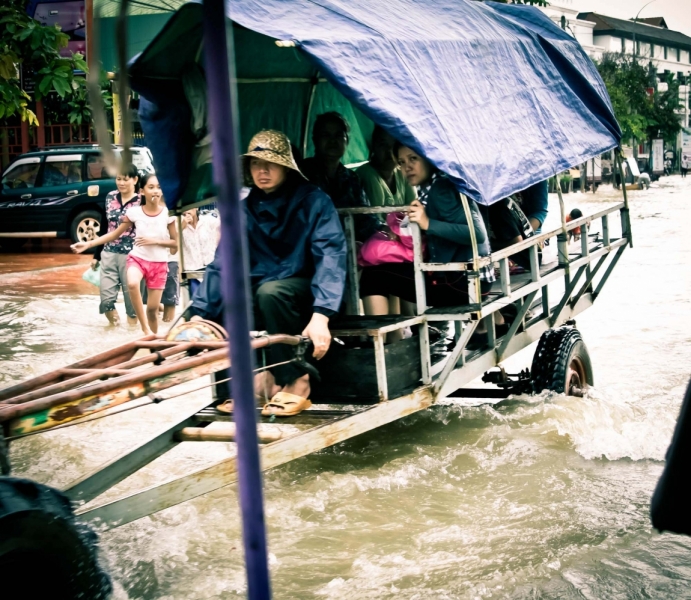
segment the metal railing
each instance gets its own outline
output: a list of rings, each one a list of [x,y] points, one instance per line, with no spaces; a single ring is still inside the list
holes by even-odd
[[[479,257],[475,243],[473,261],[454,263],[428,263],[424,261],[420,228],[412,223],[414,247],[414,269],[423,385],[435,379],[434,390],[437,395],[441,394],[458,366],[467,367],[471,361],[476,364],[456,376],[453,385],[463,385],[537,339],[546,330],[559,325],[590,305],[600,293],[626,247],[632,244],[628,201],[624,193],[624,201],[567,223],[561,189],[557,186],[560,203],[561,228],[538,234],[484,257]],[[468,296],[472,302],[462,306],[447,308],[427,307],[424,272],[462,272],[468,273]],[[347,313],[353,315],[360,314],[357,254],[353,216],[361,214],[383,214],[408,210],[407,206],[340,209],[348,244]],[[455,347],[441,369],[432,368],[429,346],[428,324],[435,321],[453,321],[458,323]],[[479,269],[490,265],[499,270],[499,288],[482,301],[479,291]],[[487,332],[487,348],[466,360],[463,350],[482,320],[485,324]],[[506,334],[497,339],[495,313],[511,304],[517,305],[517,315]],[[530,269],[517,276],[511,276],[509,261],[512,257],[526,250],[530,253]],[[553,263],[540,266],[539,249],[549,240],[556,240],[558,260]],[[385,360],[383,336],[376,335],[375,355],[380,383],[385,386]],[[563,278],[563,289],[554,305],[550,303],[548,285]],[[621,233],[619,237],[612,236],[610,215],[619,212]],[[578,253],[569,247],[569,237],[575,238],[575,234],[580,235],[580,247]],[[386,332],[410,325],[407,318],[397,323],[386,325]],[[590,227],[599,221],[599,233],[590,233]],[[468,199],[460,194],[460,200],[468,212]],[[537,299],[540,312],[531,316]],[[379,391],[382,398],[388,399],[385,387]]]

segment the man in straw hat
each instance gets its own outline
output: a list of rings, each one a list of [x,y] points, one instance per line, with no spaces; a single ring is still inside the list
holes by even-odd
[[[346,281],[346,241],[337,213],[329,196],[306,180],[295,162],[288,137],[283,132],[267,130],[257,133],[250,142],[248,152],[243,155],[243,169],[250,192],[245,201],[251,278],[256,328],[271,333],[301,334],[312,339],[314,347],[313,357],[320,359],[328,352],[331,340],[328,321],[340,309]],[[311,405],[309,376],[303,367],[292,361],[292,349],[284,345],[274,345],[267,350],[267,364],[279,365],[256,376],[257,395],[267,401],[262,414],[281,416],[293,416]],[[192,302],[189,315],[221,322],[222,300],[220,284],[220,266],[217,254]],[[232,411],[232,400],[220,406],[220,410]]]

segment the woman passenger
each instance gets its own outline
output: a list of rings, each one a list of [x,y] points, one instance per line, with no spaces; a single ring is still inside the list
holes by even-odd
[[[410,204],[415,198],[415,191],[406,179],[398,164],[397,158],[394,154],[394,147],[397,141],[379,126],[375,126],[372,136],[372,146],[369,162],[358,168],[356,172],[360,179],[371,206],[401,206]]]
[[[473,222],[469,227],[458,192],[450,181],[424,157],[407,146],[396,144],[395,151],[398,162],[409,184],[418,188],[418,199],[412,202],[409,217],[410,221],[418,224],[425,235],[427,243],[427,261],[436,263],[467,262],[473,259],[470,232],[470,226],[474,229],[479,255],[486,256],[491,252],[484,222],[477,206],[472,200],[468,199]],[[414,269],[412,263],[398,263],[377,266],[363,269],[360,285],[361,297],[367,302],[381,302],[390,294],[410,302],[415,302]],[[431,306],[456,306],[469,304],[467,273],[463,272],[425,272],[427,304]],[[488,294],[495,279],[492,267],[488,265],[480,270],[481,290],[483,295]]]

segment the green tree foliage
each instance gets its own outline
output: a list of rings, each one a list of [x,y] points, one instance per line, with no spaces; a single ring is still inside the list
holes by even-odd
[[[44,26],[28,16],[25,10],[26,0],[4,0],[0,9],[0,118],[6,118],[17,115],[35,125],[39,124],[36,116],[29,106],[30,100],[41,100],[54,91],[61,99],[82,94],[85,83],[83,78],[74,76],[74,70],[87,71],[87,66],[81,54],[73,54],[70,58],[62,57],[59,52],[68,45],[68,36],[57,27]],[[24,74],[30,73],[36,83],[32,99],[21,86],[20,75],[23,70]]]
[[[666,142],[673,142],[682,127],[678,116],[675,111],[679,108],[679,84],[670,74],[667,79],[667,91],[657,92],[655,72],[650,73],[649,68],[631,56],[621,53],[605,53],[601,59],[595,63],[607,87],[613,106],[615,114],[623,133],[623,140],[649,140],[662,137]]]

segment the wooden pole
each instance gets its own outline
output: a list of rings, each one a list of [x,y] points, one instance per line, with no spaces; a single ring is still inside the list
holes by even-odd
[[[38,121],[37,136],[37,145],[40,149],[46,146],[45,138],[45,128],[44,109],[42,101],[38,100],[36,103],[36,116]]]

